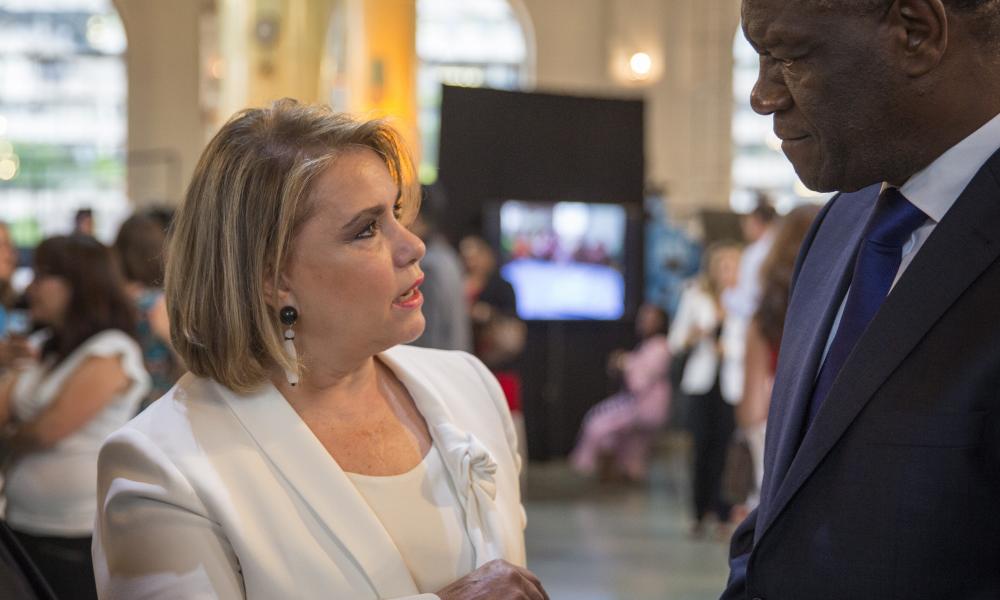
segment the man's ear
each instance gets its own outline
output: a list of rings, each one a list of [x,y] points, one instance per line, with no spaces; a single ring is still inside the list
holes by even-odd
[[[893,37],[898,44],[897,48],[901,66],[905,74],[914,78],[923,76],[935,69],[943,59],[949,43],[949,28],[947,11],[942,0],[894,0],[887,19],[899,34]]]

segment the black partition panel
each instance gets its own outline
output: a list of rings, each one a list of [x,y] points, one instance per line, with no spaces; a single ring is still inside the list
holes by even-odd
[[[565,455],[572,446],[585,411],[615,388],[604,369],[608,353],[633,341],[632,322],[640,294],[642,266],[641,219],[644,184],[644,154],[643,103],[639,100],[589,98],[542,93],[528,93],[444,86],[443,92],[439,152],[439,181],[449,201],[440,224],[452,241],[469,232],[494,237],[483,217],[488,206],[507,200],[619,203],[629,206],[628,257],[626,267],[626,317],[619,321],[530,321],[527,349],[522,363],[523,395],[529,452],[534,459],[543,459]]]
[[[633,203],[642,204],[644,184],[643,101],[594,98],[443,86],[439,155],[439,180],[447,192],[451,205],[447,226],[453,236],[478,226],[482,202],[499,199]]]

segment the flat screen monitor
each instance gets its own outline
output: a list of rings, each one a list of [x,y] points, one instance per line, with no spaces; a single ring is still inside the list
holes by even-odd
[[[627,215],[622,205],[573,202],[545,202],[509,200],[499,204],[501,275],[515,288],[519,316],[526,320],[619,320],[625,315],[626,291],[625,267]]]

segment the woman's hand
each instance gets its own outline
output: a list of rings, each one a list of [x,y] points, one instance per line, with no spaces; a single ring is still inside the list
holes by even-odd
[[[692,326],[685,342],[685,348],[691,349],[700,343],[702,339],[706,337],[706,331],[698,326]]]
[[[537,577],[527,569],[513,565],[504,560],[497,559],[488,563],[436,593],[443,600],[548,600],[548,596]]]

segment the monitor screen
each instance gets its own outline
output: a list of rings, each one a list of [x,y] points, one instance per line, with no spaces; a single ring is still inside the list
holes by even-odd
[[[626,209],[620,205],[571,202],[530,202],[510,200],[500,204],[500,224],[501,274],[515,288],[519,317],[528,320],[618,320],[625,314],[625,283]]]

